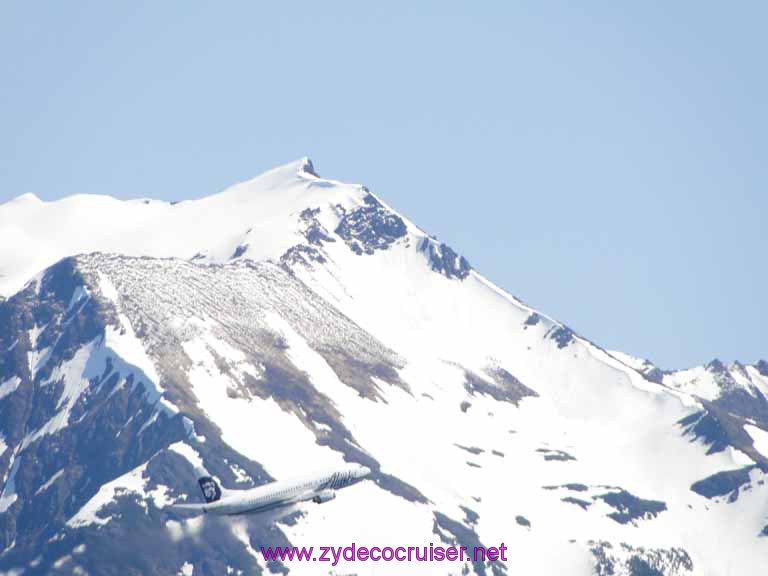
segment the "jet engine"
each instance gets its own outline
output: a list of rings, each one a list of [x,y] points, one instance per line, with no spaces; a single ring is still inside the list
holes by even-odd
[[[312,501],[319,504],[326,502],[335,498],[337,493],[331,490],[323,490],[313,497]]]

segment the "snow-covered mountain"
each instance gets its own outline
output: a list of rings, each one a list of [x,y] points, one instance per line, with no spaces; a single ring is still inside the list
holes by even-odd
[[[320,178],[305,158],[209,197],[176,203],[79,195],[48,203],[26,194],[0,207],[0,537],[0,572],[34,574],[420,573],[449,574],[745,575],[762,573],[768,563],[768,365],[712,365],[669,374],[646,362],[605,350],[504,292],[474,270],[462,256],[403,217],[364,187]],[[168,503],[199,499],[195,478],[204,470],[230,489],[248,487],[347,460],[371,466],[373,476],[322,505],[306,504],[283,515],[183,519],[166,509]],[[346,546],[354,542],[359,546],[507,545],[506,563],[352,562],[334,567],[313,562],[263,562],[260,546]]]

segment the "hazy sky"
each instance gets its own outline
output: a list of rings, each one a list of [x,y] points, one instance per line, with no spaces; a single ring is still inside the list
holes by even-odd
[[[1,2],[0,7],[0,202],[29,191],[46,200],[80,192],[179,199],[207,195],[286,161],[309,155],[322,176],[363,183],[423,228],[450,244],[491,280],[599,344],[649,358],[668,369],[702,363],[716,357],[749,361],[768,357],[768,227],[768,73],[768,2],[675,2],[199,2],[165,0],[161,2]]]

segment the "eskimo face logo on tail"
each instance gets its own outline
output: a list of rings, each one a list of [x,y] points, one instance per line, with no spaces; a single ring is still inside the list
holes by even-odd
[[[216,501],[221,498],[221,491],[215,480],[211,477],[201,477],[198,481],[205,500],[208,503]]]

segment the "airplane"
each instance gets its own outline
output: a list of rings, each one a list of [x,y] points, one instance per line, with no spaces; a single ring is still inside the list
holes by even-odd
[[[334,499],[336,495],[335,490],[355,484],[371,473],[371,469],[356,463],[351,463],[332,470],[284,481],[278,481],[246,490],[230,490],[222,489],[214,478],[207,476],[199,477],[198,482],[205,500],[205,504],[173,504],[172,509],[185,512],[193,512],[225,516],[256,513],[309,500],[319,504]]]

